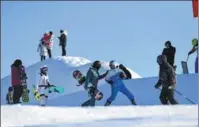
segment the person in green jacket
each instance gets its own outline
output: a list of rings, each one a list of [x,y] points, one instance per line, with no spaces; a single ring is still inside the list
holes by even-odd
[[[98,72],[101,67],[101,62],[97,60],[98,61],[95,61],[89,69],[86,75],[85,83],[84,87],[86,91],[87,90],[89,95],[90,95],[91,98],[87,101],[82,104],[82,106],[95,106],[95,102],[96,100],[95,96],[98,90],[97,87],[99,79],[100,80],[104,78],[105,78],[105,77],[107,73],[107,72],[101,75],[98,73],[100,72]]]

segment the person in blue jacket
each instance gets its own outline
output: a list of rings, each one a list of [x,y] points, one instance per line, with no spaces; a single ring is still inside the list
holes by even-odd
[[[136,103],[133,95],[125,86],[123,82],[123,79],[127,78],[126,77],[125,73],[119,68],[117,66],[115,61],[113,59],[111,62],[110,60],[109,66],[111,70],[109,70],[107,76],[106,74],[105,81],[110,84],[111,84],[111,95],[107,100],[105,104],[105,106],[109,106],[115,99],[118,93],[119,92],[120,92],[127,96],[130,101],[131,101],[132,105],[136,105]]]

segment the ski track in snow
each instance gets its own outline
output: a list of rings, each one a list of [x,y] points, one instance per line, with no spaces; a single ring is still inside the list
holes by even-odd
[[[1,119],[2,123],[1,122],[2,127],[23,127],[21,126],[28,127],[105,127],[112,127],[110,126],[119,127],[178,127],[198,127],[198,105],[193,105],[189,106],[185,105],[171,106],[119,106],[87,108],[70,107],[50,107],[28,106],[15,105],[11,106],[1,106],[2,115]]]

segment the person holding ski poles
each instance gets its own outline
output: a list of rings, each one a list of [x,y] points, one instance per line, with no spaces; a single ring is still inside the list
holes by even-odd
[[[177,104],[179,103],[175,100],[174,95],[174,93],[176,85],[176,75],[174,69],[167,61],[167,57],[164,55],[159,55],[157,58],[157,62],[159,65],[160,66],[159,71],[159,79],[155,86],[156,89],[159,89],[160,86],[162,86],[162,91],[161,89],[160,97],[159,97],[162,104],[164,105],[169,104],[168,102],[169,100],[170,104]]]
[[[197,55],[196,59],[195,60],[195,73],[198,73],[198,38],[197,40],[196,38],[192,40],[193,49],[192,47],[191,51],[189,51],[188,56],[189,58],[189,54],[190,55],[196,51]]]
[[[102,79],[106,76],[107,72],[101,75],[99,74],[99,70],[101,67],[101,62],[97,60],[98,61],[94,61],[94,64],[93,62],[92,67],[90,67],[86,75],[85,83],[84,86],[85,90],[87,90],[89,95],[90,95],[91,98],[87,101],[82,104],[82,107],[87,106],[95,106],[96,96],[96,94],[101,94],[101,96],[103,96],[101,92],[99,92],[98,88],[97,90],[98,81]]]
[[[110,61],[109,65],[111,69],[110,71],[109,69],[107,76],[106,74],[105,81],[110,84],[111,84],[111,95],[107,100],[105,104],[105,106],[109,106],[115,99],[119,91],[128,97],[129,100],[131,101],[132,105],[137,105],[134,98],[133,94],[126,88],[122,80],[127,78],[126,77],[126,76],[124,72],[118,67],[115,66],[117,66],[115,61],[113,60],[111,61]]]

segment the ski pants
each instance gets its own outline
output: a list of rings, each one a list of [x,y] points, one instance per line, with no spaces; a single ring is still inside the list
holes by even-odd
[[[198,57],[196,57],[195,64],[195,73],[198,73]]]
[[[41,61],[45,60],[47,58],[45,56],[41,56]]]
[[[108,99],[107,101],[111,102],[110,103],[114,101],[118,93],[119,92],[123,93],[126,97],[127,96],[130,101],[134,99],[134,97],[132,93],[127,89],[122,81],[119,81],[119,82],[112,84],[111,89],[111,95]]]
[[[38,91],[40,95],[40,104],[41,106],[45,106],[46,104],[46,103],[48,96],[48,92],[49,94],[48,88],[44,87],[39,87]]]
[[[168,101],[172,104],[178,104],[178,103],[174,98],[174,89],[168,89],[167,87],[163,87],[161,91],[160,97],[159,97],[162,104],[164,105],[169,104]]]
[[[14,90],[13,95],[13,103],[16,104],[20,102],[20,99],[22,95],[23,91],[23,86],[21,85],[17,85],[13,86]]]
[[[49,58],[53,57],[52,56],[51,49],[47,48],[47,50]]]
[[[62,56],[66,56],[66,48],[65,50],[66,46],[65,45],[61,45],[62,49]]]

